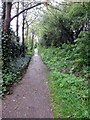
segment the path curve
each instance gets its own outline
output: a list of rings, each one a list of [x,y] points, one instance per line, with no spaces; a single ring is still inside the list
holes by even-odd
[[[26,73],[22,80],[18,84],[14,89],[14,93],[11,95],[7,95],[5,99],[2,102],[2,107],[3,111],[2,116],[4,118],[53,118],[53,115],[51,110],[50,97],[49,98],[50,93],[49,92],[47,79],[46,75],[48,70],[46,66],[45,66],[40,58],[41,57],[37,54],[37,50],[34,56],[33,56]]]

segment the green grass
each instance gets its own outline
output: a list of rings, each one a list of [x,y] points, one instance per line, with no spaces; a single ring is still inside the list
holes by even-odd
[[[70,115],[74,113],[77,115],[73,116],[73,118],[87,118],[89,117],[88,108],[88,82],[84,79],[80,77],[76,78],[73,74],[66,74],[55,71],[51,71],[53,72],[50,72],[49,77],[49,86],[51,93],[52,102],[52,106],[54,114],[54,117],[57,118],[65,118]]]
[[[82,69],[79,63],[80,63],[81,60],[75,60],[78,58],[75,58],[74,54],[72,51],[73,46],[71,46],[67,49],[68,48],[63,49],[57,48],[52,48],[52,47],[47,49],[43,48],[40,48],[40,53],[41,57],[44,62],[51,70],[51,71],[48,76],[49,82],[49,86],[51,94],[51,99],[52,107],[55,119],[56,118],[65,118],[70,115],[75,114],[71,117],[74,118],[90,118],[89,111],[88,113],[89,98],[88,93],[89,95],[88,81],[86,78],[86,76],[88,72],[86,69],[86,67],[85,65],[85,69]],[[85,70],[85,74],[83,71]]]

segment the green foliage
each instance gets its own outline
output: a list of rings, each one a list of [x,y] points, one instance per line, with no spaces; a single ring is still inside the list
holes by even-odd
[[[71,23],[71,29],[74,30],[78,29],[78,28],[84,24],[86,23],[84,22],[86,22],[88,18],[87,19],[86,9],[84,5],[86,3],[75,3],[77,4],[72,3],[72,5],[68,7],[66,5],[67,11],[65,15],[65,16]]]
[[[85,74],[83,75],[89,76],[90,70],[89,66],[90,60],[89,55],[90,57],[90,33],[88,32],[81,32],[79,36],[80,37],[75,40],[75,44],[62,44],[61,48],[56,48],[56,49],[52,47],[45,50],[46,51],[42,50],[43,52],[41,54],[43,61],[45,58],[45,63],[49,65],[50,68],[50,65],[52,69],[57,68],[55,69],[60,69],[63,65],[63,69],[66,68],[67,68],[71,71],[73,72],[81,70],[79,71],[83,71],[81,72]]]
[[[50,73],[49,77],[50,81],[49,80],[51,93],[52,101],[52,105],[55,119],[56,118],[65,118],[70,115],[74,113],[76,114],[71,118],[90,118],[88,110],[88,103],[89,105],[88,98],[88,93],[89,95],[88,86],[88,82],[84,79],[80,77],[76,77],[72,74],[68,75],[70,74],[65,74],[55,71],[54,71]]]
[[[76,44],[75,43],[76,47],[76,54],[77,52],[76,56],[78,59],[82,59],[82,65],[83,63],[83,62],[87,64],[90,62],[89,55],[90,57],[90,33],[88,32],[81,32],[78,38],[75,40]]]
[[[72,51],[73,51],[74,46],[72,45],[63,44],[62,48],[56,48],[52,47],[47,49],[42,49],[41,52],[42,50],[41,54],[42,58],[44,61],[48,66],[49,67],[54,70],[56,69],[60,70],[63,66],[63,70],[64,72],[65,68],[71,69],[72,67],[73,62],[74,64],[74,59],[73,55],[74,55]]]
[[[78,36],[81,31],[83,31],[83,29],[87,29],[85,27],[86,24],[90,25],[89,24],[88,22],[90,17],[89,10],[90,8],[89,3],[90,5],[89,1],[88,3],[74,3],[76,4],[72,3],[67,5],[68,6],[63,6],[61,7],[62,9],[59,8],[61,11],[54,10],[49,8],[42,16],[42,20],[40,22],[40,27],[41,41],[40,41],[43,46],[44,44],[47,48],[49,46],[53,46],[57,47],[60,46],[64,43],[74,43],[74,41]]]
[[[19,43],[15,41],[16,39],[15,40],[16,37],[13,31],[10,29],[9,31],[5,33],[4,31],[2,34],[2,38],[1,36],[2,44],[2,57],[4,65],[3,64],[4,70],[6,66],[6,68],[9,67],[9,62],[10,62],[17,57],[19,57],[21,53],[20,52],[21,47]]]
[[[34,48],[37,48],[38,47],[38,43],[36,42],[34,46]]]
[[[1,98],[2,90],[2,82],[3,84],[2,75],[2,52],[1,39],[1,32],[0,34],[0,96]],[[0,27],[1,27],[1,26],[0,25]]]
[[[3,79],[3,93],[7,91],[8,86],[12,85],[13,83],[18,81],[21,77],[29,62],[31,57],[33,54],[33,52],[26,53],[24,52],[23,54],[23,46],[19,44],[21,43],[17,42],[17,37],[16,37],[14,32],[13,32],[11,28],[8,32],[2,32],[2,38],[1,36],[2,44],[2,56],[3,64],[2,69],[3,77],[2,75]],[[30,55],[24,55],[26,54],[28,53]],[[25,56],[23,58],[22,55],[23,55]],[[28,47],[27,45],[27,49],[29,49]]]
[[[63,15],[61,14],[55,13],[52,9],[50,14],[50,12],[46,12],[46,13],[43,17],[42,21],[39,23],[43,26],[41,26],[42,30],[41,28],[41,33],[42,37],[41,35],[42,38],[41,43],[47,46],[52,46],[50,45],[55,46],[60,46],[61,44],[62,43],[68,41],[66,40],[70,40],[68,39],[67,35],[68,37],[67,32],[66,34],[63,28],[65,28],[66,22],[65,24],[66,20],[66,19],[63,18]],[[64,39],[64,35],[65,37],[66,35],[67,39]],[[69,31],[69,28],[67,28],[67,31]],[[64,19],[64,21],[62,20]],[[47,21],[49,22],[46,22]]]
[[[39,52],[40,52],[42,59],[47,66],[51,69],[51,71],[49,75],[49,86],[51,93],[51,98],[52,106],[54,114],[54,117],[59,118],[65,118],[70,115],[75,114],[72,118],[90,118],[88,109],[89,99],[89,89],[88,85],[89,83],[87,79],[88,73],[90,73],[90,69],[87,69],[90,67],[83,63],[83,68],[81,65],[82,61],[84,63],[83,60],[81,57],[77,58],[76,54],[78,53],[78,54],[80,53],[76,52],[78,44],[77,45],[73,45],[69,44],[70,45],[64,44],[63,44],[61,48],[56,48],[52,47],[47,49],[43,48],[40,48]]]
[[[42,37],[41,41],[41,45],[45,46],[47,48],[40,48],[39,52],[40,52],[42,59],[47,66],[51,69],[51,71],[49,75],[49,84],[51,92],[51,97],[52,105],[54,113],[54,116],[58,118],[65,118],[73,114],[72,118],[90,118],[88,107],[89,103],[90,96],[89,95],[89,91],[88,84],[90,84],[89,80],[90,78],[90,30],[89,26],[90,16],[90,2],[82,2],[80,3],[70,3],[69,5],[62,7],[61,11],[56,11],[49,8],[43,16],[41,22],[40,20],[41,28],[41,37]]]
[[[31,50],[32,46],[32,42],[31,44],[30,40],[26,40],[25,42],[26,50],[26,54],[32,56],[34,55],[34,50]]]
[[[13,84],[14,82],[18,82],[19,79],[21,79],[21,76],[24,71],[26,68],[29,62],[31,57],[27,55],[24,57],[20,57],[16,59],[11,62],[10,61],[10,66],[8,72],[7,71],[8,68],[3,70],[3,92],[7,91],[6,87]]]
[[[27,55],[33,56],[34,55],[34,51],[33,50],[29,50],[28,52],[27,50]]]

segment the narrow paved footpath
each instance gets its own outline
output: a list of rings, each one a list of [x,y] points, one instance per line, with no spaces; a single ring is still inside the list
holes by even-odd
[[[26,73],[22,80],[18,84],[14,89],[14,93],[11,95],[7,95],[5,99],[2,102],[2,107],[3,111],[2,116],[4,118],[53,118],[53,115],[51,109],[50,99],[49,95],[50,95],[48,87],[47,76],[46,78],[47,71],[48,71],[46,66],[45,66],[41,60],[39,55],[36,52],[32,59],[30,63]]]

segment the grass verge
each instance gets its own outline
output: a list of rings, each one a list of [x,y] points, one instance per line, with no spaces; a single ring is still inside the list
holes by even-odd
[[[47,66],[51,69],[51,71],[48,76],[49,80],[49,86],[51,94],[51,99],[52,107],[55,119],[56,118],[90,118],[89,111],[89,90],[88,81],[86,76],[88,75],[84,73],[84,69],[81,69],[78,63],[78,66],[77,63],[74,57],[73,58],[73,53],[69,52],[66,52],[65,50],[57,48],[52,48],[44,49],[46,48],[42,48],[39,50],[42,59]]]

